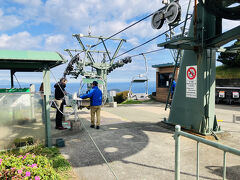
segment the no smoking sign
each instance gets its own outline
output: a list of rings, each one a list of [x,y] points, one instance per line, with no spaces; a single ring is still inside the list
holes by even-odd
[[[197,67],[196,65],[194,66],[186,66],[186,97],[191,98],[197,98]]]
[[[189,69],[188,67],[187,74],[187,78],[191,80],[193,80],[196,76],[196,71],[195,67],[190,67]]]

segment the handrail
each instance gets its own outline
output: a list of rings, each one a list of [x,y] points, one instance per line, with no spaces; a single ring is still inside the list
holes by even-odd
[[[226,179],[226,154],[227,152],[240,156],[240,150],[224,145],[211,141],[210,141],[194,135],[181,131],[181,127],[180,125],[176,125],[175,128],[175,136],[174,134],[175,142],[175,180],[180,180],[180,136],[183,136],[191,139],[197,141],[197,161],[196,166],[197,164],[196,173],[196,179],[199,179],[199,142],[214,147],[223,151],[224,151],[223,158],[223,179]]]

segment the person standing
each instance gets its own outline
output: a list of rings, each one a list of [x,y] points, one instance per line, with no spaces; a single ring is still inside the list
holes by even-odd
[[[67,93],[66,94],[65,88],[67,83],[67,79],[66,78],[62,78],[61,77],[60,82],[59,82],[54,85],[55,91],[55,100],[57,108],[56,115],[56,126],[55,128],[60,130],[67,129],[63,127],[62,123],[63,113],[64,105],[66,104],[64,98],[64,97]]]
[[[172,100],[173,96],[176,86],[176,82],[174,78],[172,83],[171,90],[171,98]]]
[[[44,105],[45,107],[44,102],[44,87],[43,82],[42,82],[39,89],[39,92],[42,99],[41,98],[40,103],[42,107],[42,121],[44,125],[45,123],[45,112]]]
[[[96,129],[99,129],[100,127],[100,116],[102,101],[102,93],[100,89],[98,87],[98,83],[97,81],[93,81],[92,85],[92,89],[86,94],[79,97],[83,99],[90,98],[90,109],[91,119],[91,123],[90,127],[93,128],[95,127],[95,115],[97,116]]]

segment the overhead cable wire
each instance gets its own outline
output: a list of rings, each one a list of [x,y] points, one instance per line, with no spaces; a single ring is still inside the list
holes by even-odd
[[[164,32],[160,34],[145,42],[135,47],[134,47],[127,51],[121,54],[114,58],[117,58],[123,55],[128,53],[129,52],[134,50],[150,42],[156,39],[161,36],[170,31],[176,27],[180,25],[184,23],[186,21],[182,21],[182,22],[177,25],[177,26],[173,26],[168,30],[167,30]],[[187,20],[191,18],[190,16],[188,19],[187,17]]]
[[[94,47],[104,42],[117,35],[128,29],[133,26],[148,18],[154,14],[156,12],[155,10],[155,12],[154,12],[139,20],[123,29],[116,33],[110,36],[104,40],[96,44],[91,46],[92,47]],[[160,10],[162,10],[166,8],[166,6],[163,7],[156,11],[162,11]]]
[[[167,50],[165,48],[161,48],[161,49],[152,50],[152,51],[145,52],[138,54],[130,56],[130,57],[134,57],[139,56],[146,54],[157,52],[163,50]]]
[[[15,74],[14,75],[14,76],[20,88],[21,88],[21,86]]]

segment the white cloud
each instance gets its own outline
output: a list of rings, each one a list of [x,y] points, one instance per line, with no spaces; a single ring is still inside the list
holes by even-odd
[[[28,32],[24,31],[25,32],[20,32],[11,36],[6,34],[4,34],[0,35],[0,48],[3,49],[15,49],[24,50],[22,49],[29,50],[39,48],[40,48],[40,44],[42,39],[40,36],[34,37]]]
[[[14,2],[25,5],[25,6],[29,6],[30,7],[35,6],[36,7],[41,5],[42,4],[41,0],[13,0],[13,2]]]
[[[17,17],[13,15],[5,16],[4,17],[4,13],[2,9],[0,9],[0,31],[4,31],[12,29],[18,26],[24,22]]]
[[[131,38],[127,40],[127,42],[133,44],[131,45],[136,46],[140,44],[138,39],[136,38]]]
[[[55,51],[61,49],[62,44],[65,42],[65,36],[61,34],[57,34],[59,35],[48,36],[45,40],[45,49]]]

